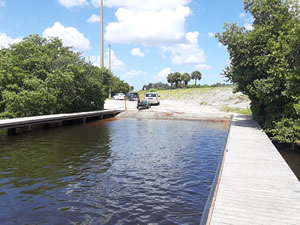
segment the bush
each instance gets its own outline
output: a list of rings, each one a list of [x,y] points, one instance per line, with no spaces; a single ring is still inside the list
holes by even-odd
[[[298,0],[292,0],[288,1],[280,0],[261,0],[259,1],[244,1],[246,11],[252,14],[254,21],[252,30],[248,30],[235,24],[225,24],[223,34],[216,33],[216,35],[220,42],[227,47],[230,57],[230,66],[225,69],[224,74],[227,79],[235,84],[236,91],[240,91],[249,96],[251,103],[251,109],[253,116],[271,136],[273,140],[290,143],[299,143],[300,138],[299,125],[299,112],[297,112],[299,106],[300,92],[300,62],[299,58],[300,46],[300,9]]]
[[[25,38],[20,43],[11,45],[9,48],[0,50],[0,118],[7,118],[32,116],[48,114],[77,112],[103,109],[104,101],[109,92],[105,89],[108,85],[104,78],[111,78],[112,74],[106,70],[100,69],[86,62],[81,58],[80,53],[74,52],[69,48],[63,46],[62,41],[56,38],[48,39],[42,38],[37,35],[32,35]]]

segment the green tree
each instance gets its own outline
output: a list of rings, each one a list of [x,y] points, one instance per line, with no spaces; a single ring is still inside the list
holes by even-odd
[[[0,50],[0,118],[9,118],[40,115],[49,114],[75,112],[103,109],[104,101],[107,95],[105,88],[104,78],[112,77],[113,75],[88,63],[81,57],[81,53],[73,52],[71,48],[64,47],[61,40],[57,38],[46,39],[42,38],[37,35],[30,35],[29,37],[25,37],[22,42],[10,46],[9,48]]]
[[[129,92],[130,88],[130,85],[125,82],[121,80],[117,77],[113,77],[112,80],[112,93],[125,93]]]
[[[215,35],[223,45],[227,46],[231,61],[230,66],[225,69],[224,74],[226,78],[236,84],[236,91],[241,91],[249,96],[251,103],[251,108],[254,118],[273,136],[273,140],[290,143],[300,143],[300,123],[298,111],[300,96],[300,18],[299,1],[295,0],[244,0],[244,7],[247,12],[251,13],[254,19],[252,30],[247,30],[234,24],[225,24],[223,33]]]
[[[168,84],[160,82],[156,83],[150,83],[147,85],[143,85],[143,91],[144,89],[147,90],[154,89],[165,90],[170,89],[170,86]]]
[[[193,71],[191,74],[191,79],[194,79],[195,81],[195,85],[197,85],[197,80],[201,81],[200,80],[202,79],[202,75],[201,72],[200,72],[196,70],[197,71]]]
[[[185,87],[187,87],[188,83],[191,79],[190,75],[188,73],[184,73],[181,77],[181,78],[184,82]]]
[[[171,87],[172,87],[172,86],[175,82],[174,75],[175,74],[171,73],[169,74],[168,74],[167,78],[167,82],[170,83]]]
[[[181,74],[179,72],[175,72],[174,74],[173,72],[173,79],[175,83],[175,87],[178,88],[178,85],[181,80]]]

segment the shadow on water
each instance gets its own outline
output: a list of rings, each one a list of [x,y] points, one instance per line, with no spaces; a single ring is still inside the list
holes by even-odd
[[[228,125],[221,123],[215,123],[184,121],[134,120],[117,120],[108,122],[98,121],[79,126],[71,126],[13,136],[1,136],[0,163],[0,221],[4,224],[115,224],[198,224],[214,177],[219,158],[224,146]]]
[[[300,146],[296,146],[295,150],[292,150],[292,145],[274,143],[275,146],[278,150],[287,163],[294,173],[300,182]]]

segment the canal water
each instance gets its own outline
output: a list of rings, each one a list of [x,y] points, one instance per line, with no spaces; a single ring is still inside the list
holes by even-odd
[[[192,121],[173,121],[125,119],[127,120],[96,121],[82,125],[74,125],[12,136],[0,135],[0,224],[108,224],[112,225],[121,224],[147,224],[151,225],[160,224],[199,224],[221,154],[224,147],[229,124]]]
[[[274,143],[275,145],[275,146],[282,156],[287,163],[298,179],[300,182],[300,146],[295,146],[297,147],[293,150],[291,146],[290,145]]]

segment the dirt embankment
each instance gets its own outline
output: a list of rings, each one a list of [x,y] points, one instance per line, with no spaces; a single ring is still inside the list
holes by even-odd
[[[170,90],[158,91],[158,93],[161,97],[161,102],[159,106],[153,106],[149,109],[139,111],[136,107],[138,103],[131,101],[126,101],[126,105],[127,111],[119,115],[119,117],[134,118],[145,118],[168,119],[178,119],[199,120],[226,121],[230,120],[231,116],[239,110],[248,110],[250,102],[246,96],[239,93],[233,94],[232,89],[227,87],[225,88],[215,88],[179,90]],[[125,109],[125,101],[111,100],[107,99],[105,103],[105,109]]]

